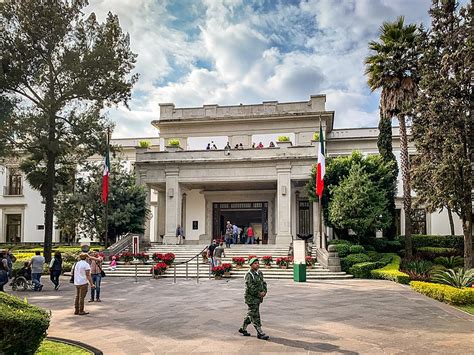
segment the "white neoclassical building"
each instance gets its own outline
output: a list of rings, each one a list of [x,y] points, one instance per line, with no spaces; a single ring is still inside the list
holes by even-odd
[[[210,105],[194,108],[176,108],[173,103],[160,104],[160,119],[152,122],[159,131],[163,149],[159,151],[151,149],[138,150],[136,157],[136,170],[138,181],[147,187],[152,216],[146,227],[145,238],[153,242],[176,243],[176,229],[179,224],[184,228],[187,244],[207,243],[214,238],[220,238],[225,231],[226,220],[240,227],[252,226],[257,236],[265,243],[288,244],[299,234],[314,234],[318,239],[319,222],[318,204],[309,201],[305,186],[310,176],[311,167],[317,162],[317,142],[312,140],[314,133],[319,131],[320,123],[325,133],[327,156],[347,156],[357,149],[365,154],[378,154],[377,145],[378,128],[346,129],[333,129],[335,113],[325,109],[326,95],[312,95],[309,101],[280,103],[276,101],[265,102],[261,104],[228,106]],[[415,210],[414,227],[416,233],[449,234],[450,230],[446,212],[427,214],[423,209]],[[396,201],[399,231],[403,231],[402,194],[401,177]],[[395,154],[399,160],[399,142],[398,129],[394,128],[393,146]],[[270,147],[268,141],[281,135],[290,137],[291,142],[275,142],[275,147]],[[455,222],[456,233],[463,233],[457,216]],[[170,146],[169,141],[180,142],[180,147]],[[265,141],[264,148],[257,148],[260,141]],[[212,148],[218,140],[220,144],[216,150]],[[223,148],[228,141],[231,149]],[[200,149],[196,149],[196,142],[200,142]],[[331,231],[326,228],[326,234],[331,235]],[[209,142],[211,150],[205,148]]]

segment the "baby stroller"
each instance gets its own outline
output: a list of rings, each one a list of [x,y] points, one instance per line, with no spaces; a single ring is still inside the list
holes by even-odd
[[[11,282],[10,285],[13,291],[22,291],[33,290],[34,286],[32,282],[31,273],[30,269],[25,267],[19,270],[16,274],[14,278]]]

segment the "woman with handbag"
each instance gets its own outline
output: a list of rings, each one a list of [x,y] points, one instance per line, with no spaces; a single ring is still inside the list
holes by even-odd
[[[60,284],[59,285],[59,280],[62,270],[62,256],[60,252],[56,252],[49,265],[50,277],[51,282],[54,284],[54,288],[56,291],[59,290]]]
[[[101,279],[105,276],[105,272],[102,269],[102,263],[103,259],[100,255],[98,251],[95,251],[91,256],[90,254],[88,260],[91,267],[91,275],[93,283],[96,287],[91,289],[91,298],[88,302],[101,302],[100,296],[101,286]]]

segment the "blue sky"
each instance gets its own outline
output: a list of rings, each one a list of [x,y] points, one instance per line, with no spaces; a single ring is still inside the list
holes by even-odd
[[[91,0],[87,11],[94,11],[102,20],[109,10],[118,15],[123,29],[130,33],[131,47],[138,55],[135,71],[141,75],[135,87],[129,111],[123,107],[109,110],[107,114],[117,123],[113,137],[156,136],[157,132],[149,122],[159,118],[159,102],[174,102],[177,107],[198,106],[205,104],[248,104],[271,100],[285,101],[308,100],[310,95],[325,93],[327,97],[326,109],[336,111],[335,127],[364,127],[377,125],[379,93],[371,93],[367,87],[363,61],[368,53],[367,45],[370,40],[377,39],[382,21],[394,21],[401,14],[409,22],[429,24],[428,10],[431,0],[313,0],[289,1],[257,0],[253,1],[233,0]]]

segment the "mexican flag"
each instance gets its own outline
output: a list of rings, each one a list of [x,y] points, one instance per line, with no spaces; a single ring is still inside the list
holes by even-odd
[[[325,158],[324,139],[322,127],[320,126],[319,138],[319,142],[318,157],[317,163],[316,186],[316,193],[319,197],[321,199],[324,187],[325,164]]]
[[[106,204],[108,200],[109,184],[110,164],[109,153],[109,149],[108,136],[107,139],[107,144],[106,153],[104,159],[104,166],[102,182],[102,200],[104,204]]]

